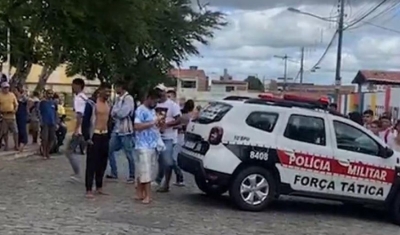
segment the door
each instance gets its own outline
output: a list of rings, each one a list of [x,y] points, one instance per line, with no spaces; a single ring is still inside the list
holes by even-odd
[[[378,137],[374,137],[372,133],[350,121],[341,119],[333,119],[330,123],[332,130],[334,146],[334,153],[335,161],[332,166],[334,174],[335,188],[333,193],[339,196],[382,201],[386,199],[395,178],[395,157],[385,159],[379,156],[383,148],[383,143]]]
[[[292,190],[307,193],[322,194],[330,191],[332,186],[332,177],[330,174],[330,167],[333,154],[330,137],[327,131],[326,124],[326,118],[324,113],[314,113],[314,115],[307,115],[291,114],[288,118],[287,124],[282,135],[278,138],[278,148],[277,150],[280,163],[277,167],[280,173],[282,183],[289,184]]]

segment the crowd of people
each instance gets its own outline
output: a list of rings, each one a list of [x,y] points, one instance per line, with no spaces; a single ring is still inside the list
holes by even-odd
[[[358,112],[352,112],[348,114],[348,118],[371,131],[375,135],[382,139],[390,148],[396,151],[400,151],[400,135],[397,133],[400,133],[400,120],[393,122],[392,116],[390,112],[384,112],[377,118],[373,110],[369,109],[362,113]],[[333,111],[337,111],[337,104],[331,104],[329,108]]]
[[[9,151],[9,136],[11,133],[14,144],[14,150],[24,152],[24,148],[28,143],[30,133],[32,136],[32,144],[37,144],[40,136],[42,146],[41,150],[45,150],[40,152],[47,158],[50,157],[45,148],[49,143],[55,153],[63,143],[67,130],[64,121],[65,115],[65,111],[58,95],[49,90],[41,94],[35,91],[29,96],[23,86],[16,86],[11,90],[10,85],[6,80],[2,80],[1,84],[0,101],[0,145],[3,146],[5,151]],[[49,122],[55,126],[49,129]]]
[[[200,107],[195,107],[193,100],[176,99],[176,91],[169,90],[162,84],[150,89],[138,107],[133,97],[126,89],[126,84],[122,82],[115,82],[114,87],[117,96],[114,101],[110,103],[111,85],[105,83],[101,85],[91,97],[87,97],[84,92],[85,82],[80,78],[72,80],[72,88],[74,95],[74,110],[76,123],[72,137],[67,146],[66,155],[70,162],[74,173],[70,178],[75,181],[80,181],[81,173],[79,158],[73,153],[77,146],[83,142],[86,144],[86,162],[85,177],[86,197],[91,199],[98,195],[106,194],[103,190],[103,178],[116,181],[119,177],[116,161],[116,152],[122,150],[128,161],[128,172],[127,183],[136,184],[136,199],[145,204],[151,203],[151,185],[156,183],[158,192],[169,192],[171,181],[175,173],[177,186],[184,186],[183,174],[177,163],[177,154],[183,142],[183,133],[188,122],[197,116]],[[157,172],[153,172],[155,164],[159,166]],[[110,171],[106,174],[108,164]]]
[[[118,180],[119,176],[117,165],[116,152],[122,150],[128,161],[128,170],[127,183],[136,184],[136,199],[145,204],[151,203],[151,184],[158,186],[157,192],[169,192],[171,181],[175,173],[175,186],[185,186],[182,172],[177,163],[177,155],[184,141],[184,133],[186,125],[192,120],[197,118],[201,106],[196,106],[193,100],[177,99],[175,91],[167,89],[164,85],[160,84],[149,90],[143,100],[138,101],[126,90],[127,84],[120,82],[115,82],[114,87],[117,97],[111,101],[112,88],[110,84],[104,83],[89,97],[84,93],[85,83],[83,79],[78,78],[73,80],[72,85],[74,96],[73,106],[75,123],[72,136],[66,147],[66,155],[72,167],[74,173],[70,176],[73,181],[81,181],[80,157],[74,154],[78,146],[82,151],[86,145],[86,167],[84,175],[87,198],[91,199],[98,195],[106,194],[103,190],[103,179]],[[2,81],[0,96],[0,144],[4,144],[4,150],[8,149],[8,135],[12,134],[16,150],[23,151],[24,147],[28,142],[28,133],[32,134],[32,143],[37,143],[40,135],[40,152],[44,159],[49,159],[52,152],[57,152],[59,148],[63,144],[67,131],[65,123],[66,113],[59,96],[49,89],[41,93],[35,92],[29,97],[24,89],[18,86],[10,90],[10,84],[6,81]],[[400,151],[400,120],[393,124],[390,113],[385,112],[376,119],[373,110],[367,110],[362,113],[354,112],[348,114],[348,118],[365,127],[383,140],[394,150]],[[331,104],[329,108],[336,112],[338,106]],[[153,172],[154,165],[158,165],[157,172]],[[109,165],[109,173],[105,173]]]

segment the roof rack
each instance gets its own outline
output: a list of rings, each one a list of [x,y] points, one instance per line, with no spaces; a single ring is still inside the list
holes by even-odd
[[[228,96],[226,97],[222,100],[226,100],[241,101],[250,99],[250,97],[244,96]]]
[[[328,109],[329,99],[325,97],[321,97],[320,99],[313,99],[305,97],[298,96],[292,95],[285,95],[281,98],[275,97],[269,94],[262,94],[258,96],[261,98],[250,99],[246,100],[245,103],[256,104],[268,105],[275,106],[286,107],[290,108],[295,107],[313,110],[323,110],[328,112],[333,115],[344,117],[346,117],[338,112],[334,111]]]

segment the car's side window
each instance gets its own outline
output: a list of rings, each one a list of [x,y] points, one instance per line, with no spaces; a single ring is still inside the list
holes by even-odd
[[[284,135],[287,138],[294,140],[311,144],[326,146],[326,141],[325,128],[324,119],[317,117],[308,116],[300,115],[291,115],[285,130]]]
[[[379,156],[379,144],[374,140],[370,136],[359,129],[343,122],[337,121],[333,121],[334,128],[336,137],[337,147],[339,149],[350,151],[367,154],[377,156]]]
[[[278,118],[278,113],[262,112],[256,111],[258,112],[252,112],[246,119],[246,124],[252,127],[268,132],[272,132],[274,128]]]

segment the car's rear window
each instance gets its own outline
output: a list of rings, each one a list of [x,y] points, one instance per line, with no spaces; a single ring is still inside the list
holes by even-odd
[[[232,107],[231,105],[225,103],[219,102],[210,102],[208,106],[207,106],[201,111],[199,117],[193,122],[197,122],[203,124],[207,124],[215,122],[221,121],[224,116],[229,112]]]

